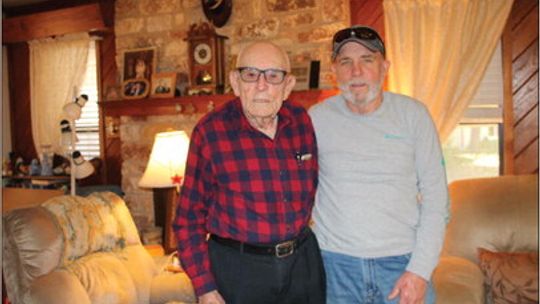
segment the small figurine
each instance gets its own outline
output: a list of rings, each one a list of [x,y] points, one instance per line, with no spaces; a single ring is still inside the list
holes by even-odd
[[[70,147],[72,143],[72,138],[71,129],[69,121],[64,119],[60,122],[61,132],[61,146],[66,147]]]
[[[34,176],[40,175],[41,171],[41,167],[38,160],[35,158],[31,160],[29,171],[29,175]]]
[[[66,104],[63,108],[64,116],[69,120],[74,120],[72,121],[79,119],[81,115],[81,110],[88,100],[88,96],[84,94],[83,94],[76,98],[74,102]]]
[[[10,160],[8,159],[4,159],[2,165],[2,175],[5,176],[10,176],[14,173],[13,172]]]
[[[23,175],[27,175],[28,173],[28,167],[24,165],[24,162],[22,157],[17,157],[15,164],[14,176],[15,175],[21,176]]]

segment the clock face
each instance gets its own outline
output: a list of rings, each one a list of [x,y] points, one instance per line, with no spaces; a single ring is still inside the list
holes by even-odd
[[[211,47],[206,43],[201,43],[197,45],[196,45],[193,52],[194,52],[193,56],[196,63],[201,64],[205,64],[209,63],[212,58],[212,56]]]

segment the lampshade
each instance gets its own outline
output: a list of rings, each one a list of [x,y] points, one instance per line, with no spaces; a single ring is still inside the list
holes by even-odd
[[[184,131],[174,131],[170,132],[158,133],[155,138],[150,157],[143,176],[139,182],[139,187],[158,188],[164,188],[181,185],[185,170],[185,165],[189,144],[189,139],[187,135]]]
[[[75,178],[77,179],[81,179],[85,178],[89,176],[94,172],[94,168],[90,162],[86,161],[79,151],[74,151],[72,155],[73,159],[74,166],[74,170],[72,172]]]

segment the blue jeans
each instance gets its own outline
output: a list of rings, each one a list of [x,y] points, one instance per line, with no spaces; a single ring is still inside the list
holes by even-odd
[[[404,272],[410,259],[410,254],[396,256],[377,258],[360,258],[327,251],[322,251],[322,255],[326,273],[327,281],[327,304],[349,304],[360,303],[364,304],[399,303],[399,296],[391,301],[386,299],[394,287],[395,283]],[[428,304],[435,303],[435,295],[430,281],[427,289],[424,303]]]

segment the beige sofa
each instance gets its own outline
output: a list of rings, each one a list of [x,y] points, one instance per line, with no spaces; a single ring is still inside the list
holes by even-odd
[[[488,295],[484,284],[491,282],[485,274],[486,269],[490,271],[498,270],[486,266],[482,263],[484,273],[479,266],[478,248],[483,248],[495,252],[513,255],[517,252],[538,252],[538,175],[523,175],[521,176],[505,176],[493,178],[485,178],[465,180],[453,182],[449,187],[451,202],[451,217],[448,226],[440,262],[434,273],[433,279],[437,295],[437,304],[449,304],[486,303]],[[501,266],[519,267],[519,264],[497,264]],[[512,296],[518,296],[509,292],[513,290],[507,289],[507,293]]]
[[[194,303],[195,298],[191,284],[185,273],[173,273],[166,270],[167,257],[153,259],[142,244],[132,218],[123,200],[115,194],[109,192],[93,193],[85,198],[81,197],[61,196],[50,199],[36,207],[12,210],[3,216],[3,274],[8,297],[13,304],[58,303],[158,303],[177,302]]]

